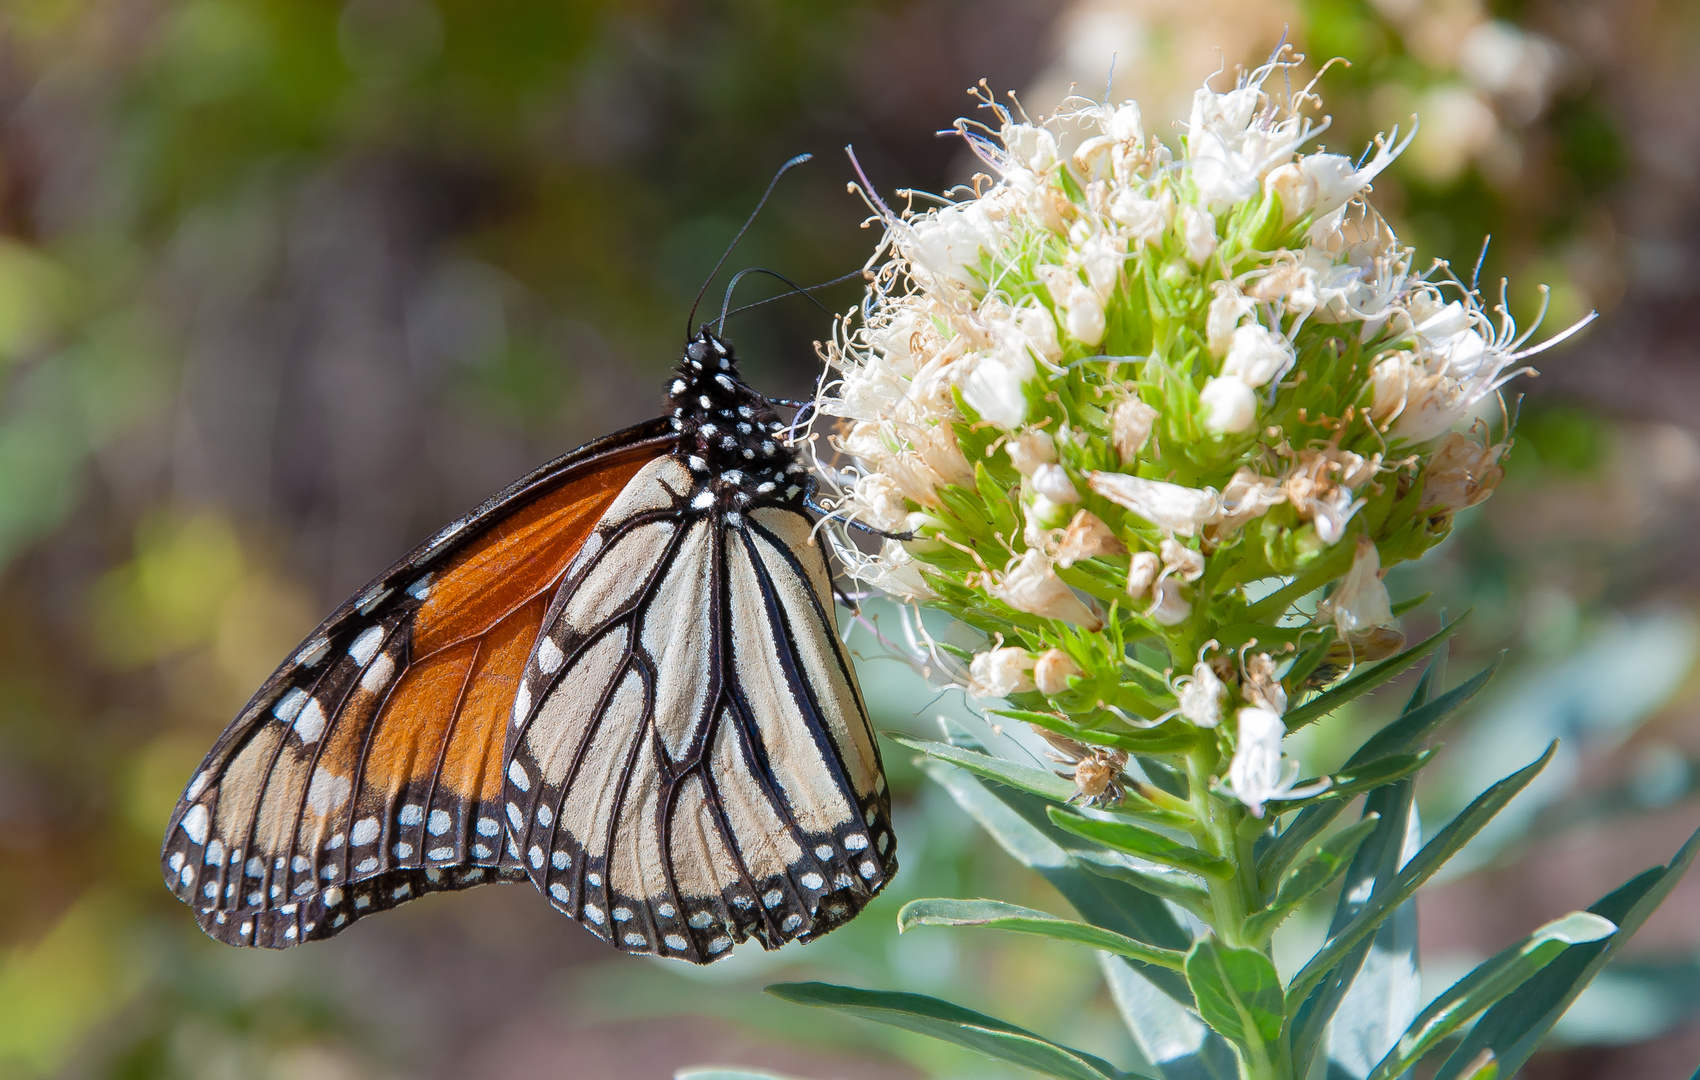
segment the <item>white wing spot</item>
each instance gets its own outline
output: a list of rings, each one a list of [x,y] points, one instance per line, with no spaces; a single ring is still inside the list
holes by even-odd
[[[323,905],[328,908],[335,907],[342,902],[344,895],[341,888],[333,886],[324,890],[321,897]]]
[[[368,664],[377,653],[386,634],[383,626],[372,626],[358,635],[348,648],[348,654],[362,667]]]
[[[245,868],[246,875],[252,877],[262,877],[264,873],[264,862],[258,857],[252,857],[247,862]]]
[[[205,843],[207,836],[209,824],[209,816],[206,807],[202,804],[196,803],[184,815],[180,822],[180,826],[194,843],[199,844]]]
[[[326,850],[334,850],[339,848],[344,844],[346,839],[345,834],[340,832],[333,835],[329,841],[325,844]]]
[[[404,804],[398,814],[398,822],[405,826],[411,826],[419,824],[423,819],[423,808],[418,804]]]
[[[529,689],[523,682],[516,693],[513,709],[512,721],[515,726],[521,725],[529,712],[531,704],[531,698]]]
[[[224,847],[221,841],[214,839],[206,846],[203,861],[207,865],[222,865],[224,854]]]
[[[496,836],[500,831],[500,824],[496,819],[489,817],[483,817],[478,820],[476,827],[478,834],[485,836]]]
[[[305,691],[299,688],[294,688],[280,698],[273,707],[272,711],[274,716],[283,723],[288,724],[292,722],[310,697]]]
[[[664,918],[671,918],[676,914],[676,910],[671,903],[663,902],[657,906],[656,910],[659,915]]]
[[[407,897],[411,892],[411,883],[404,883],[392,891],[392,898],[397,900]]]
[[[783,900],[783,893],[778,888],[767,891],[763,896],[763,900],[764,906],[770,909],[777,906]]]
[[[688,924],[692,927],[698,929],[705,929],[711,925],[714,921],[713,915],[709,912],[705,911],[699,911],[692,914],[688,920]]]
[[[846,837],[844,841],[844,846],[847,850],[854,851],[859,851],[868,847],[868,840],[866,836],[858,833]]]
[[[565,870],[569,864],[569,857],[566,851],[557,850],[552,855],[551,860],[551,864],[556,870]]]
[[[553,818],[552,812],[547,805],[540,804],[537,809],[536,816],[537,821],[540,826],[547,828],[551,825]]]
[[[379,862],[376,857],[368,857],[356,865],[355,870],[359,873],[369,873],[377,869]]]
[[[239,929],[239,934],[245,937],[252,933],[252,922],[244,922]]]
[[[264,897],[262,893],[257,890],[248,894],[246,898],[247,904],[251,907],[258,907],[263,903]]]
[[[743,895],[736,895],[732,897],[732,904],[742,910],[747,910],[754,904],[750,897]]]
[[[427,854],[427,857],[432,860],[441,861],[451,859],[454,854],[454,848],[445,846],[431,849]]]
[[[824,884],[824,880],[821,875],[811,872],[804,875],[800,878],[801,883],[808,889],[813,890],[818,890],[822,888]]]
[[[339,872],[339,868],[334,865],[325,865],[320,872],[320,877],[328,881],[335,878]]]
[[[362,675],[360,685],[366,692],[376,694],[382,692],[389,684],[395,671],[395,664],[389,655],[385,654],[377,657]]]
[[[633,912],[627,907],[621,906],[614,909],[612,913],[613,917],[616,921],[623,922],[628,921],[633,918]]]
[[[295,925],[291,925],[285,929],[284,936],[286,940],[294,940],[298,935],[298,929]]]
[[[731,947],[732,943],[730,937],[724,935],[715,938],[708,944],[708,951],[712,954],[717,954],[726,950]]]
[[[484,876],[485,870],[480,867],[476,867],[462,874],[461,880],[468,883],[481,881]]]
[[[508,770],[508,779],[522,792],[528,792],[530,787],[530,779],[524,768],[518,760],[513,760]]]
[[[375,817],[367,817],[355,823],[351,832],[352,841],[357,846],[363,846],[371,843],[377,839],[379,834],[379,823]]]
[[[551,885],[549,889],[550,895],[557,901],[564,904],[569,902],[570,894],[567,888],[562,884],[558,882]]]
[[[442,873],[440,869],[433,867],[427,867],[425,871],[426,877],[428,881],[434,884],[440,882],[442,878]]]
[[[640,934],[635,933],[627,933],[624,937],[624,941],[627,946],[636,948],[646,946],[649,944],[646,938]]]
[[[538,646],[537,657],[539,669],[546,674],[552,674],[559,669],[564,661],[564,654],[557,644],[550,637],[543,637]]]
[[[338,913],[332,921],[332,927],[339,928],[347,923],[349,917],[344,913]]]
[[[833,883],[836,889],[842,889],[850,888],[854,886],[854,880],[848,874],[840,873],[835,876]]]
[[[324,731],[327,722],[325,713],[317,699],[309,699],[294,721],[294,729],[303,743],[311,743],[316,741]]]
[[[315,769],[306,794],[306,805],[315,814],[322,817],[327,816],[346,802],[353,788],[350,778],[331,773],[321,766]]]
[[[354,907],[359,910],[363,910],[367,908],[371,905],[371,896],[363,895],[356,898],[354,902]]]
[[[667,948],[677,951],[685,951],[687,948],[687,943],[685,938],[676,934],[665,935],[664,942]]]
[[[448,831],[452,824],[452,818],[446,811],[438,809],[431,812],[428,819],[427,828],[432,835],[439,836]]]
[[[476,844],[473,848],[474,856],[480,858],[490,858],[492,854],[491,848],[483,844]]]
[[[414,850],[411,844],[404,842],[398,842],[394,847],[394,853],[398,859],[405,859],[410,858]]]
[[[871,880],[878,872],[878,865],[871,859],[863,861],[859,867],[859,872],[863,878]]]
[[[379,585],[372,588],[363,596],[357,606],[357,612],[362,615],[368,614],[392,592],[390,588]]]
[[[506,845],[509,856],[517,860],[522,856],[513,837],[508,837]]]
[[[702,510],[710,508],[714,502],[714,496],[712,492],[706,489],[699,492],[691,499],[690,503],[691,509]]]
[[[522,829],[524,824],[523,815],[518,806],[514,802],[509,802],[506,807],[507,815],[511,823],[516,830]]]
[[[179,851],[174,853],[171,857],[168,864],[171,870],[175,873],[181,870],[186,861],[184,852]]]
[[[218,888],[216,882],[209,881],[204,884],[203,891],[205,898],[210,899],[215,899],[218,893]]]
[[[320,637],[311,641],[300,650],[294,660],[297,665],[308,668],[314,667],[323,660],[328,653],[330,645],[329,639],[325,637]]]
[[[881,833],[878,838],[876,846],[879,852],[883,854],[887,852],[891,845],[891,835],[888,833]]]
[[[303,856],[295,856],[291,863],[291,868],[294,872],[299,873],[305,872],[311,868],[311,861]]]
[[[792,932],[802,923],[802,917],[796,913],[792,913],[782,921],[781,926],[782,930],[786,932]]]
[[[833,848],[828,844],[821,844],[814,850],[817,857],[823,860],[830,860],[834,854]]]
[[[587,883],[593,887],[601,887],[603,881],[599,873],[591,873],[587,875]]]
[[[534,844],[528,851],[528,860],[533,869],[541,869],[544,860],[542,847]]]
[[[211,771],[202,771],[195,776],[184,796],[191,801],[199,797],[211,780]]]
[[[605,920],[605,916],[603,912],[597,905],[588,903],[584,905],[584,915],[597,925],[602,925]]]
[[[411,584],[406,590],[407,594],[418,600],[424,601],[429,594],[433,574],[427,573]]]
[[[309,880],[300,882],[292,891],[292,895],[299,897],[304,896],[313,891],[316,887],[313,881]]]
[[[866,811],[865,818],[866,823],[869,827],[873,826],[878,817],[877,808],[871,807]]]

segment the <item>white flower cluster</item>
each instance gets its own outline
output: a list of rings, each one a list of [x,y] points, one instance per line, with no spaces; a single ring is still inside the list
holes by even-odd
[[[1367,162],[1304,148],[1328,123],[1307,117],[1318,102],[1310,87],[1282,101],[1263,89],[1269,75],[1295,64],[1284,52],[1225,92],[1198,89],[1179,155],[1146,131],[1138,104],[1082,104],[1036,125],[997,109],[999,128],[958,127],[996,176],[977,180],[974,197],[899,216],[866,190],[887,231],[861,321],[846,320],[827,354],[842,376],[816,404],[841,422],[834,445],[850,463],[837,471],[843,517],[893,536],[875,556],[841,545],[852,575],[906,601],[933,601],[944,578],[922,568],[941,544],[972,555],[980,569],[952,579],[1015,611],[1093,633],[1107,626],[1102,594],[1085,595],[1057,573],[1092,559],[1126,566],[1116,584],[1144,629],[1194,644],[1213,630],[1197,624],[1210,559],[1242,556],[1235,537],[1278,506],[1313,554],[1348,537],[1355,516],[1396,465],[1415,477],[1429,467],[1421,509],[1430,515],[1479,503],[1497,485],[1502,446],[1457,432],[1532,353],[1502,310],[1496,326],[1470,289],[1414,274],[1411,255],[1362,195],[1408,143],[1382,137]],[[1238,747],[1228,786],[1254,810],[1292,788],[1278,751],[1281,708],[1251,703],[1242,679]],[[1375,541],[1360,534],[1351,569],[1316,617],[1346,639],[1392,621]],[[1070,683],[1029,651],[1006,646],[975,658],[970,685],[977,694],[1064,693]],[[948,486],[1016,505],[1020,527],[990,536],[964,535],[940,495]],[[1219,724],[1225,685],[1189,652],[1171,713],[1203,727]],[[997,456],[1007,496],[990,494],[975,463]],[[1318,378],[1345,346],[1363,358]]]

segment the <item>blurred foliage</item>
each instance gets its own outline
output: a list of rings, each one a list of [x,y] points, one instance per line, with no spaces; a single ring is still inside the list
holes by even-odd
[[[705,1055],[764,1062],[762,1046],[808,1040],[810,1053],[770,1063],[796,1075],[833,1045],[832,1076],[995,1076],[977,1060],[897,1035],[870,1062],[868,1029],[812,1016],[752,992],[773,978],[822,976],[940,992],[1123,1061],[1129,1051],[1088,958],[1041,942],[989,940],[963,955],[942,934],[896,937],[890,916],[910,895],[986,893],[1057,907],[894,759],[904,873],[882,906],[815,946],[699,974],[607,958],[582,933],[510,889],[425,901],[299,955],[239,955],[208,943],[158,884],[155,854],[164,818],[199,756],[252,689],[317,617],[414,541],[540,460],[652,412],[696,290],[780,160],[807,150],[822,160],[789,176],[735,258],[815,282],[855,269],[869,254],[839,148],[850,141],[880,186],[942,190],[972,173],[955,143],[933,136],[969,104],[961,90],[983,76],[1043,110],[1073,82],[1097,88],[1116,54],[1115,95],[1140,97],[1156,130],[1217,64],[1262,58],[1287,29],[1313,58],[1349,57],[1329,70],[1330,148],[1358,153],[1376,131],[1422,114],[1419,140],[1376,191],[1404,236],[1469,276],[1484,233],[1494,237],[1481,279],[1553,283],[1553,326],[1584,310],[1661,302],[1680,314],[1696,197],[1684,171],[1700,151],[1683,115],[1700,67],[1692,5],[1401,0],[1146,0],[1058,6],[1031,0],[595,4],[577,0],[11,0],[0,13],[0,866],[0,1076],[456,1076],[548,1060],[559,1075],[655,1075]],[[1668,853],[1661,822],[1691,818],[1700,736],[1686,637],[1700,452],[1691,429],[1650,418],[1692,416],[1699,401],[1630,381],[1609,415],[1559,371],[1532,386],[1507,483],[1431,564],[1394,580],[1396,595],[1437,594],[1407,622],[1414,637],[1446,610],[1476,609],[1458,668],[1511,644],[1530,699],[1487,702],[1436,806],[1469,798],[1468,755],[1489,753],[1497,716],[1574,721],[1538,684],[1599,652],[1624,659],[1609,678],[1644,683],[1664,695],[1611,724],[1574,723],[1575,768],[1517,838],[1425,908],[1425,931],[1456,953],[1484,956],[1628,870]],[[754,384],[779,395],[808,389],[824,315],[795,299],[732,322]],[[1623,972],[1621,1000],[1670,1002],[1648,1039],[1689,1021],[1697,908],[1681,894],[1644,932],[1669,968]],[[745,1041],[674,1046],[665,1036],[597,1042],[597,1024],[687,1013],[736,1020]],[[961,707],[872,660],[861,666],[882,727]],[[1582,344],[1589,364],[1617,362],[1610,345]],[[822,295],[831,307],[855,302],[855,284]],[[1626,340],[1610,322],[1591,341]]]

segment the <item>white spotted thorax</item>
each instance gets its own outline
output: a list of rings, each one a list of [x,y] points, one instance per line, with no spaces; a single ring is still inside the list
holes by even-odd
[[[1225,90],[1200,88],[1172,146],[1136,105],[1071,99],[1050,118],[1018,117],[984,94],[991,123],[957,126],[986,169],[967,197],[894,212],[872,191],[862,192],[887,230],[865,304],[841,323],[827,356],[840,377],[816,402],[839,425],[829,438],[841,455],[821,483],[836,490],[839,517],[906,538],[871,554],[840,536],[837,545],[851,575],[909,604],[930,603],[966,616],[992,639],[971,664],[940,653],[913,619],[909,660],[944,684],[1006,691],[1021,707],[1129,731],[1189,724],[1231,760],[1240,734],[1227,719],[1253,704],[1244,673],[1255,656],[1295,676],[1283,692],[1298,699],[1314,666],[1294,667],[1330,633],[1355,657],[1393,618],[1376,575],[1440,542],[1458,512],[1492,494],[1512,432],[1497,391],[1533,352],[1502,303],[1493,306],[1439,263],[1426,274],[1368,200],[1371,184],[1410,142],[1395,131],[1358,159],[1313,145],[1328,124],[1313,84],[1283,96],[1271,90],[1301,58],[1284,51]],[[1241,768],[1241,790],[1261,808],[1289,771],[1269,756],[1269,724],[1256,724],[1259,766]],[[1037,684],[1006,671],[1011,650],[1034,656],[1058,649],[1081,674]],[[1351,596],[1300,612],[1282,588],[1302,577],[1306,593],[1348,578]],[[1135,643],[1163,655],[1156,681],[1126,668]],[[1216,673],[1199,669],[1215,641],[1238,642]]]
[[[681,441],[680,450],[697,485],[691,496],[692,509],[718,508],[724,514],[739,515],[755,503],[799,505],[808,474],[788,445],[786,427],[765,398],[746,387],[737,375],[737,360],[730,344],[704,328],[689,343],[670,383],[666,399],[667,414]]]

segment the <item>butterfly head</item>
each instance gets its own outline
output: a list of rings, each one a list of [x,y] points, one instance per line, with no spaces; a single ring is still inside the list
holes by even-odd
[[[666,404],[672,425],[679,435],[679,452],[700,488],[726,509],[739,510],[756,503],[789,503],[800,499],[806,472],[785,440],[786,426],[767,399],[746,385],[738,374],[736,357],[730,344],[704,327],[689,342],[669,387]]]

